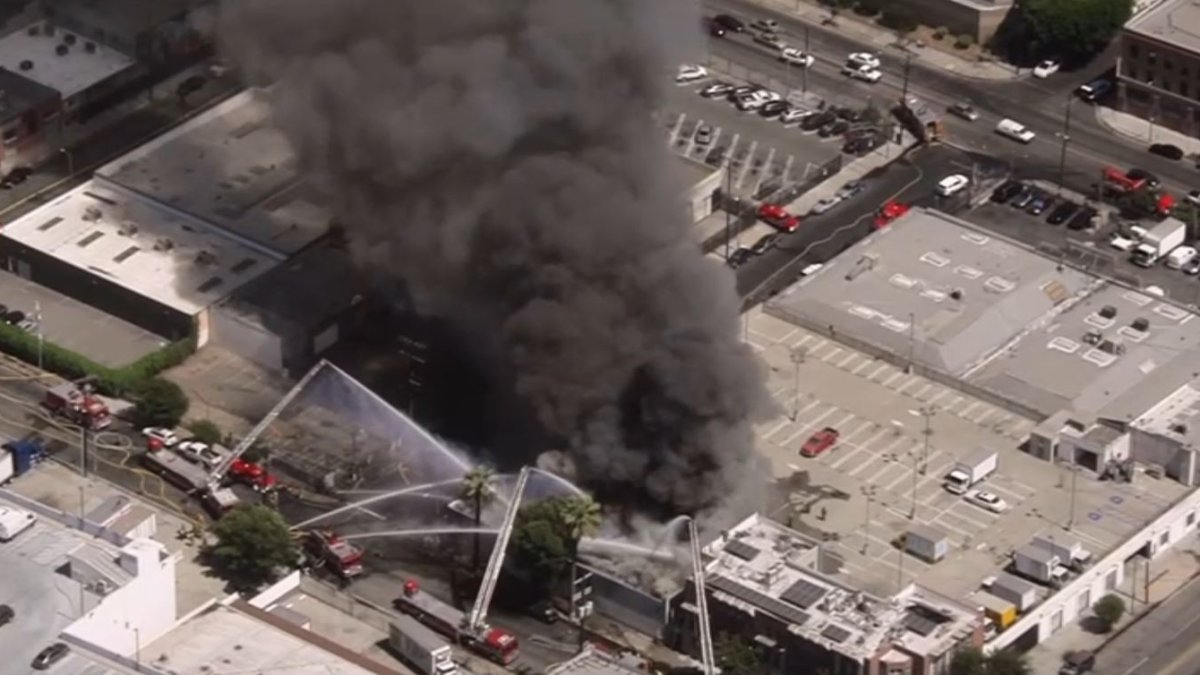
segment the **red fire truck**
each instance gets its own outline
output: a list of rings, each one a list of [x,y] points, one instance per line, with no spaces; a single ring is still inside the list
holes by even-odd
[[[404,585],[404,594],[393,601],[396,609],[413,617],[441,634],[499,664],[507,666],[515,661],[519,654],[519,644],[515,635],[505,629],[485,627],[477,634],[470,631],[465,625],[465,616],[463,612],[420,590],[418,583],[410,579]]]
[[[67,383],[47,389],[43,403],[44,407],[52,413],[63,417],[74,423],[92,430],[106,429],[111,423],[111,416],[107,405],[97,396],[81,389],[73,383]]]
[[[304,550],[313,560],[318,561],[335,574],[343,579],[351,579],[362,574],[364,568],[362,562],[364,554],[363,550],[328,530],[306,532],[303,538]]]

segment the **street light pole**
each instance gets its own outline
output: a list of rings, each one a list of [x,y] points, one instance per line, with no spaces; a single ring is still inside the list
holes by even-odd
[[[912,455],[912,480],[911,503],[909,518],[911,520],[915,519],[916,507],[916,499],[918,483],[918,468],[917,457],[914,452]]]
[[[810,38],[809,29],[806,25],[804,28],[804,57],[806,62],[810,57]],[[806,95],[808,86],[808,80],[807,73],[810,66],[802,64],[802,92]]]
[[[905,104],[907,97],[912,56],[911,52],[906,52],[906,56],[903,73],[903,81],[901,103]]]
[[[1069,518],[1066,529],[1070,531],[1073,527],[1075,519],[1076,499],[1076,494],[1077,476],[1078,472],[1075,463],[1074,450],[1072,447],[1072,454],[1070,468],[1072,474],[1071,479],[1069,514]]]
[[[1066,106],[1064,121],[1064,128],[1060,135],[1062,140],[1059,165],[1058,170],[1058,195],[1061,195],[1064,189],[1065,175],[1065,165],[1068,146],[1070,139],[1071,109],[1075,98],[1069,94]]]
[[[795,347],[791,353],[791,360],[794,366],[793,371],[794,375],[793,386],[793,405],[791,417],[792,423],[797,420],[799,412],[800,390],[800,366],[804,363],[806,355],[806,350],[802,347]]]
[[[74,162],[73,153],[65,147],[60,147],[59,152],[65,155],[67,161],[68,177],[74,176]]]
[[[871,509],[875,495],[875,484],[868,483],[867,485],[861,487],[862,493],[867,498],[866,515],[863,531],[863,542],[861,552],[863,555],[867,555],[869,548],[869,543],[871,516]]]
[[[921,408],[921,413],[925,418],[924,434],[923,453],[921,467],[921,474],[926,475],[930,446],[930,438],[933,433],[931,426],[931,420],[933,416],[937,414],[938,410],[936,406],[930,405]]]

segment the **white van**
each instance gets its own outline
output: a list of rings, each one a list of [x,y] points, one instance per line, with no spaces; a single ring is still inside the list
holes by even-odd
[[[1180,269],[1188,263],[1195,259],[1199,253],[1195,247],[1185,246],[1178,246],[1167,255],[1164,263],[1167,268],[1174,269]]]
[[[0,542],[8,542],[25,530],[33,526],[37,520],[36,515],[26,510],[7,507],[0,507]]]
[[[1036,134],[1019,123],[1010,119],[1002,119],[997,125],[996,132],[1002,135],[1023,143],[1029,143],[1035,138]]]

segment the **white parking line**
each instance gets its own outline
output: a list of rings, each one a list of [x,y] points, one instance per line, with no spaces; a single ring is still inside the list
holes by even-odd
[[[932,521],[931,521],[940,527],[951,530],[960,534],[967,539],[971,539],[974,535],[950,524],[942,520],[940,515]]]
[[[828,363],[834,359],[837,355],[842,354],[844,350],[840,348],[836,347],[824,357],[822,358],[822,362]]]
[[[863,370],[874,362],[874,360],[868,358],[863,361],[851,371],[852,374],[857,375]]]
[[[886,387],[890,385],[894,381],[905,374],[902,372],[898,371],[882,382],[882,385]]]
[[[737,189],[741,189],[751,166],[758,144],[757,140],[752,141],[749,149],[744,158],[734,187]]]
[[[808,344],[810,340],[821,340],[812,334],[802,334],[800,339],[790,345],[791,349],[800,349],[802,348],[809,349]]]
[[[825,412],[810,422],[806,424],[806,428],[815,428],[819,426],[822,421],[839,410],[836,406],[831,406],[830,409]]]
[[[865,444],[850,444],[854,448],[843,454],[837,461],[831,463],[831,468],[838,469],[849,461],[853,457],[860,452],[866,453],[864,459],[868,459],[874,456]]]
[[[934,404],[943,397],[949,395],[951,390],[947,389],[944,389],[935,396],[926,401],[929,404]]]
[[[1001,416],[992,422],[995,425],[1003,425],[1015,417],[1010,413],[1001,411]]]
[[[970,523],[982,529],[986,529],[992,526],[998,518],[996,515],[979,507],[961,500],[955,506],[948,510],[954,517]],[[975,516],[991,516],[990,519],[979,520]],[[954,507],[962,507],[957,509]]]
[[[855,359],[860,355],[854,352],[850,352],[845,359],[844,359],[837,364],[837,368],[845,369],[846,365]]]
[[[915,384],[919,383],[922,380],[917,376],[913,376],[911,380],[907,382],[896,390],[898,393],[902,394],[910,387]]]
[[[835,424],[829,425],[835,429],[839,429],[847,424],[852,420],[856,418],[856,414],[850,413],[844,418]]]
[[[674,147],[675,143],[676,143],[684,121],[686,117],[686,113],[680,113],[671,131],[668,142],[669,147]]]
[[[1025,496],[1008,488],[996,482],[992,481],[982,485],[980,489],[995,493],[999,496],[1004,497],[1012,505],[1025,499]]]
[[[794,162],[794,156],[789,154],[785,162],[784,167],[782,174],[782,179],[784,183],[788,183],[788,176]]]
[[[704,123],[701,118],[693,128],[687,139],[687,144],[683,151],[685,157],[690,156],[696,146],[695,139],[700,128]]]
[[[983,425],[986,420],[990,417],[996,412],[995,409],[988,408],[984,410],[983,414],[976,417],[973,421],[977,424]]]
[[[843,434],[841,437],[841,442],[846,443],[850,442],[851,439],[872,426],[874,424],[869,421],[865,421],[853,431],[847,434]]]
[[[895,490],[895,488],[903,482],[907,485],[912,483],[913,479],[913,474],[916,470],[916,466],[906,466],[906,470],[903,475],[900,476],[891,482],[885,489],[890,492]],[[919,482],[920,477],[918,473],[917,477]]]
[[[866,377],[872,381],[878,375],[887,369],[890,366],[886,362],[879,364],[879,367],[872,372]]]
[[[896,462],[885,462],[883,467],[868,479],[865,481],[870,484],[880,484],[879,479],[885,474],[894,468],[899,467],[903,468],[903,465]]]
[[[956,414],[964,418],[968,418],[972,411],[973,411],[981,404],[979,401],[975,401],[958,413]]]
[[[965,400],[962,396],[955,396],[954,400],[947,404],[945,408],[942,409],[946,412],[953,414],[953,411],[956,406]]]
[[[762,434],[762,438],[768,440],[780,430],[790,424],[790,420],[785,417],[781,420],[767,432]]]
[[[735,133],[730,145],[727,149],[721,161],[721,167],[727,169],[728,169],[739,143],[740,137],[740,133]]]
[[[935,386],[931,383],[927,383],[921,388],[913,393],[913,397],[920,399],[922,396]]]

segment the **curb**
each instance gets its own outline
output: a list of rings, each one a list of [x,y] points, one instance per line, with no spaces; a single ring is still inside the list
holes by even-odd
[[[1097,124],[1107,131],[1126,139],[1145,144],[1147,141],[1139,136],[1128,132],[1118,128],[1105,119],[1105,116],[1101,114],[1102,107],[1097,106],[1094,112],[1094,116]]]
[[[1181,584],[1166,596],[1151,604],[1141,613],[1134,617],[1125,625],[1108,635],[1101,645],[1093,651],[1098,654],[1108,647],[1110,644],[1122,635],[1128,630],[1138,624],[1144,618],[1148,616],[1162,605],[1171,600],[1186,587],[1195,581],[1200,577],[1200,570],[1198,570],[1191,575]]]

